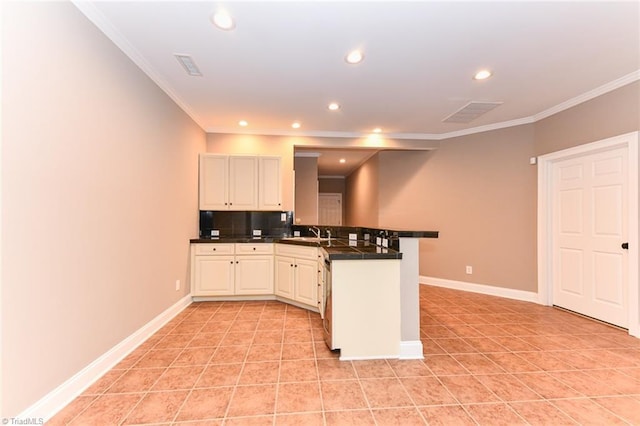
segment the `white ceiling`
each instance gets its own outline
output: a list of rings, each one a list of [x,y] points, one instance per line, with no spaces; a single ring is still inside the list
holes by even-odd
[[[191,116],[207,132],[356,137],[368,134],[375,127],[381,127],[386,135],[398,138],[435,139],[533,121],[553,112],[640,78],[640,2],[403,2],[293,2],[170,2],[166,1],[92,2],[79,0],[74,3]],[[470,101],[504,103],[468,124],[441,122]],[[234,18],[237,26],[231,31],[222,31],[211,25],[211,13],[224,7]],[[202,77],[188,76],[173,54],[189,54],[202,72]],[[364,62],[349,66],[343,57],[354,48],[364,49]],[[471,76],[481,68],[491,68],[495,75],[486,81],[474,81]],[[328,102],[337,101],[343,107],[337,112],[327,111]],[[297,131],[289,127],[295,119],[303,124]],[[245,129],[237,125],[242,118],[250,123]]]

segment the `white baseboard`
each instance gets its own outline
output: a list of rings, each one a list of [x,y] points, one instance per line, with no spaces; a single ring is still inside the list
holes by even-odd
[[[419,340],[414,341],[400,341],[400,355],[399,359],[405,359],[403,360],[414,359],[424,359],[422,342]]]
[[[457,281],[425,276],[420,276],[420,284],[430,285],[440,287],[453,289],[512,299],[517,300],[530,302],[539,304],[538,295],[537,293],[525,291],[472,283]]]
[[[69,379],[18,415],[17,418],[22,419],[35,418],[47,421],[90,386],[163,326],[173,318],[192,302],[191,296],[187,295],[105,353]]]

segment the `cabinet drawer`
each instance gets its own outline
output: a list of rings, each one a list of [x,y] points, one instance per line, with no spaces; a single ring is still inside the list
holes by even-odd
[[[277,255],[294,257],[295,258],[300,258],[312,260],[317,260],[318,252],[318,248],[314,247],[301,246],[289,244],[276,244],[275,250]]]
[[[234,254],[234,244],[220,243],[209,243],[205,244],[195,244],[195,255],[225,255]]]
[[[273,244],[267,243],[258,243],[254,244],[250,243],[235,243],[235,252],[237,255],[260,254],[273,254]]]

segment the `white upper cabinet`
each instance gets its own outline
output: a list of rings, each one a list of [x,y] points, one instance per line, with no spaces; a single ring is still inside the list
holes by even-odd
[[[228,156],[222,155],[201,155],[199,163],[199,202],[200,210],[225,210],[229,209],[229,185]]]
[[[259,157],[259,210],[282,210],[281,171],[281,157]]]
[[[229,159],[229,210],[254,210],[258,208],[258,157],[230,156]]]
[[[281,210],[281,157],[241,156],[233,156],[213,154],[201,154],[199,166],[199,210]]]

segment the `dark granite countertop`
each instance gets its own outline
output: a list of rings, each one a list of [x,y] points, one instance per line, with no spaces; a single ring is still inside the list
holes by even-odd
[[[196,238],[189,241],[193,244],[196,243],[271,243],[278,242],[284,237],[272,237],[266,236],[264,237],[202,237]]]
[[[308,235],[310,228],[317,228],[323,230],[330,229],[332,236],[339,238],[347,238],[348,234],[355,233],[361,238],[363,235],[368,234],[372,236],[378,236],[382,234],[389,238],[439,238],[439,231],[411,230],[392,229],[382,228],[374,228],[358,226],[359,227],[337,226],[312,225],[296,224],[292,225],[292,230],[300,231],[302,235]]]
[[[347,260],[370,259],[402,259],[402,253],[396,250],[379,246],[369,241],[341,239],[332,239],[329,241],[319,241],[321,242],[299,240],[295,238],[280,239],[279,243],[314,246],[323,248],[327,253],[330,260]]]
[[[213,237],[211,238],[203,238],[191,239],[189,243],[277,243],[315,247],[322,247],[327,253],[330,260],[387,259],[402,259],[402,253],[390,248],[381,247],[369,241],[338,239],[315,241],[308,238],[278,237],[240,238]]]

